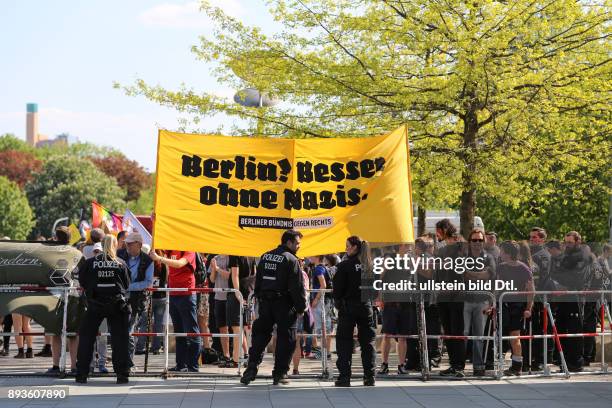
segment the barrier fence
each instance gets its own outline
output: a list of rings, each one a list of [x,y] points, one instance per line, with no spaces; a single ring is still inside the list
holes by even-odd
[[[532,340],[543,339],[543,372],[536,374],[530,374],[523,377],[546,377],[560,375],[568,378],[572,375],[581,374],[609,374],[608,367],[605,360],[605,338],[612,335],[612,317],[607,304],[612,301],[612,291],[563,291],[503,292],[496,301],[494,293],[484,291],[470,292],[474,294],[485,295],[491,300],[492,305],[488,335],[427,335],[424,295],[433,292],[419,291],[410,292],[419,295],[419,300],[414,302],[418,320],[418,333],[405,335],[379,334],[375,338],[401,338],[419,340],[419,349],[422,380],[426,381],[431,378],[429,351],[427,347],[427,340],[466,340],[487,341],[484,351],[486,363],[489,341],[493,346],[494,366],[492,378],[499,379],[503,378],[505,360],[504,341],[516,339],[529,341],[529,360],[531,364]],[[549,301],[549,297],[570,296],[599,295],[599,308],[600,330],[590,333],[559,333]],[[169,369],[169,337],[179,337],[240,338],[238,347],[242,348],[244,332],[244,302],[239,290],[227,288],[148,288],[148,292],[230,293],[235,293],[240,306],[239,333],[171,333],[169,328],[170,320],[170,296],[165,296],[164,332],[134,332],[130,334],[136,337],[164,337],[164,366],[161,374],[164,379],[174,375],[182,375],[186,373],[172,373]],[[532,296],[541,297],[542,311],[542,334],[533,334],[531,324],[528,336],[524,334],[513,336],[503,334],[503,303],[507,296]],[[561,339],[572,338],[587,338],[596,337],[601,338],[600,352],[601,366],[599,371],[586,371],[579,373],[570,373],[566,362]],[[60,375],[64,375],[66,370],[66,352],[67,336],[76,334],[67,330],[68,301],[70,294],[78,293],[80,289],[72,286],[62,287],[44,287],[23,285],[21,286],[0,286],[0,292],[48,292],[61,297],[63,302],[61,338]],[[302,338],[315,337],[321,339],[321,378],[333,379],[333,365],[329,363],[327,356],[331,354],[327,347],[327,339],[336,337],[335,333],[327,333],[325,296],[332,291],[328,289],[319,289],[309,291],[313,293],[322,292],[321,301],[323,305],[321,309],[321,334],[313,333],[303,333]],[[562,373],[551,373],[548,363],[548,339],[553,339],[558,350],[562,369]],[[43,332],[13,333],[0,333],[0,336],[42,336],[51,334]],[[244,361],[241,351],[236,374],[240,375]],[[254,305],[254,298],[250,296],[247,304],[250,311]],[[210,376],[210,373],[190,373],[190,375]],[[606,331],[604,322],[607,316],[610,330]],[[107,336],[111,333],[102,332],[99,336]],[[552,333],[549,333],[549,323]]]

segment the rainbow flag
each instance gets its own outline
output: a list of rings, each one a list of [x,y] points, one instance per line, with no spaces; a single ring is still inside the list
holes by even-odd
[[[113,232],[117,232],[122,230],[122,220],[120,216],[115,214],[104,207],[95,201],[92,201],[92,226],[95,228],[107,226],[108,231]]]

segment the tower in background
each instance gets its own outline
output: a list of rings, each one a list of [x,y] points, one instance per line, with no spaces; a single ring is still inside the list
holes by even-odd
[[[31,146],[36,146],[39,140],[39,133],[38,110],[38,105],[35,103],[28,103],[27,106],[26,129],[26,139],[27,143]]]

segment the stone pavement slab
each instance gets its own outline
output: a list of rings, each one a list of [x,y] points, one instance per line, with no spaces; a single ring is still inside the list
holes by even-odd
[[[612,408],[612,376],[584,376],[570,379],[523,379],[499,381],[431,381],[426,383],[422,381],[390,379],[377,381],[377,387],[362,387],[356,379],[352,388],[334,388],[332,382],[309,379],[293,380],[289,386],[273,386],[268,378],[258,379],[248,387],[242,386],[236,379],[204,378],[175,378],[166,380],[150,377],[131,378],[129,385],[116,385],[113,378],[92,378],[87,385],[76,385],[73,378],[0,378],[0,408],[44,408],[48,407],[83,408],[153,408],[160,407],[185,408],[239,407],[244,408],[316,408],[320,407],[339,408],[367,407],[386,408],[456,408],[469,407],[498,408],[564,408],[568,407],[603,408]],[[62,400],[16,400],[7,398],[8,389],[35,387],[69,387],[69,397]]]

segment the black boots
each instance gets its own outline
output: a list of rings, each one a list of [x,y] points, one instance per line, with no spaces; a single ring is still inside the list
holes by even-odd
[[[350,387],[350,377],[345,377],[341,376],[335,381],[334,385],[337,387]]]
[[[274,375],[273,378],[273,385],[277,385],[281,384],[282,385],[286,385],[290,382],[287,374],[282,374],[284,375]]]
[[[247,368],[244,372],[240,380],[241,384],[247,385],[251,382],[255,380],[257,373],[257,368],[251,367],[247,367]]]
[[[517,361],[514,359],[512,359],[512,363],[511,367],[503,372],[504,376],[519,376],[521,375],[522,367],[522,361]]]
[[[37,357],[52,357],[52,353],[51,346],[50,344],[45,344],[42,350],[34,355]]]
[[[85,384],[87,383],[87,376],[80,375],[76,375],[75,381],[76,383]]]

